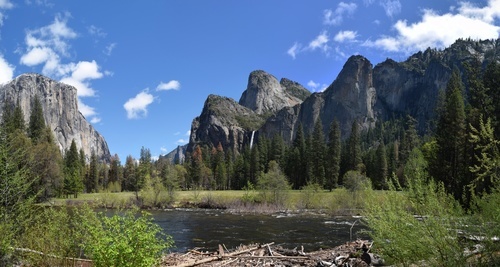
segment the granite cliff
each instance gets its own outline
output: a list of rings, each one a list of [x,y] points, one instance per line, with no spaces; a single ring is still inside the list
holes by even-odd
[[[74,139],[77,145],[78,149],[82,148],[88,159],[93,150],[100,159],[107,162],[110,158],[110,153],[104,137],[100,135],[78,110],[77,89],[73,87],[53,80],[42,75],[30,73],[21,75],[10,82],[0,86],[0,114],[6,102],[15,103],[19,103],[24,113],[26,123],[28,123],[31,110],[35,96],[39,98],[43,108],[46,125],[52,129],[56,142],[63,152],[69,148],[73,139]]]
[[[443,50],[431,49],[416,53],[400,63],[390,59],[373,66],[369,60],[359,55],[350,57],[337,77],[325,91],[312,94],[299,84],[287,79],[278,80],[272,75],[260,70],[252,72],[249,77],[247,89],[243,93],[238,104],[231,99],[210,95],[200,116],[193,121],[188,152],[197,144],[216,145],[220,141],[224,148],[239,151],[251,141],[253,135],[257,138],[262,135],[269,137],[279,133],[287,143],[294,139],[298,125],[302,124],[306,132],[311,132],[317,119],[321,119],[326,134],[333,119],[337,119],[340,123],[343,138],[349,136],[353,121],[357,121],[364,130],[374,126],[377,120],[383,120],[408,114],[417,119],[419,132],[423,133],[432,128],[431,122],[434,117],[439,92],[445,88],[453,70],[457,69],[464,73],[464,63],[478,62],[484,67],[489,62],[500,58],[500,39],[479,41],[467,40],[458,40],[451,46]]]

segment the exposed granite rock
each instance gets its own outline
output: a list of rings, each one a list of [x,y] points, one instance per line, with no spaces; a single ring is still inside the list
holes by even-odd
[[[190,140],[187,151],[191,151],[196,144],[213,146],[217,146],[219,142],[226,150],[230,149],[237,152],[242,150],[245,144],[249,144],[250,140],[251,132],[257,130],[264,122],[264,118],[252,110],[241,105],[232,99],[215,95],[209,95],[204,105],[201,115],[193,120],[191,131]]]
[[[271,114],[276,112],[285,107],[290,107],[302,102],[301,95],[306,94],[302,89],[308,90],[298,84],[288,80],[283,81],[285,86],[282,86],[274,76],[261,70],[257,70],[250,73],[247,88],[243,93],[239,101],[239,104],[253,110],[258,114]]]
[[[166,158],[169,162],[174,163],[172,164],[178,163],[182,164],[184,162],[186,155],[186,150],[188,145],[187,144],[185,145],[179,146],[169,153],[165,155],[162,155],[158,158]]]
[[[312,132],[317,118],[321,119],[325,133],[328,131],[330,123],[336,118],[340,123],[342,133],[344,137],[349,135],[353,120],[357,120],[365,128],[373,127],[376,119],[374,109],[376,98],[376,94],[372,82],[372,65],[367,59],[361,56],[352,56],[345,64],[337,79],[322,93],[315,93],[310,96],[301,104],[296,107],[284,109],[269,118],[259,131],[260,134],[270,137],[276,133],[280,133],[286,142],[292,141],[299,124],[301,124],[306,132]]]
[[[333,119],[337,119],[340,123],[342,138],[349,137],[353,120],[359,122],[363,130],[374,126],[377,120],[384,120],[408,114],[417,119],[420,133],[432,128],[431,122],[435,117],[435,112],[439,91],[444,89],[454,68],[464,72],[463,63],[479,60],[483,67],[493,60],[500,61],[500,39],[480,41],[460,40],[444,50],[428,49],[410,56],[406,61],[399,62],[389,59],[374,67],[367,59],[361,56],[353,56],[348,59],[339,75],[324,92],[311,94],[299,84],[284,78],[279,84],[275,77],[263,71],[255,71],[250,74],[246,91],[243,93],[239,103],[268,119],[259,129],[256,136],[263,135],[271,137],[279,133],[287,143],[293,140],[299,124],[302,124],[306,132],[312,132],[316,120],[320,117],[326,134]],[[209,139],[205,135],[196,133],[197,129],[208,129],[207,123],[225,120],[218,115],[217,120],[203,120],[199,118],[206,116],[205,109],[201,116],[194,121],[191,141],[198,143],[208,142],[214,144],[219,141],[213,133]],[[256,127],[248,128],[247,132],[238,132],[238,142],[232,141],[233,149],[240,149],[243,143],[247,144],[251,133]],[[239,124],[230,119],[222,123],[224,130]],[[230,117],[239,117],[235,102]],[[229,138],[224,136],[222,144]]]
[[[99,158],[107,162],[110,158],[110,153],[106,141],[93,127],[78,110],[77,89],[72,86],[61,83],[41,75],[32,73],[21,75],[10,82],[0,86],[0,114],[3,110],[3,106],[8,100],[11,103],[19,103],[24,113],[26,123],[29,123],[29,118],[35,95],[38,96],[43,107],[46,124],[52,129],[55,139],[58,145],[63,152],[69,148],[73,139],[74,139],[79,150],[81,147],[89,159],[93,150]]]

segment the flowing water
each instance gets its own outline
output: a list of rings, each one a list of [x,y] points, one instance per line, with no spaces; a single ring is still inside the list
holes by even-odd
[[[161,226],[166,232],[173,237],[176,246],[172,251],[184,252],[194,248],[203,248],[210,251],[215,251],[219,244],[223,244],[229,249],[234,248],[240,244],[263,243],[273,242],[289,249],[302,246],[308,251],[337,246],[350,240],[350,228],[356,222],[352,230],[352,239],[367,237],[358,232],[364,228],[356,217],[329,217],[325,215],[278,214],[272,215],[235,214],[218,210],[183,210],[152,211],[155,222]]]

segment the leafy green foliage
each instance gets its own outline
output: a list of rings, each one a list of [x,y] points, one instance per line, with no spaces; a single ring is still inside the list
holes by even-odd
[[[271,161],[269,164],[269,171],[259,176],[257,183],[257,188],[259,189],[261,198],[264,202],[271,203],[281,206],[285,205],[287,197],[287,192],[290,188],[286,176],[282,172],[277,162]]]
[[[414,263],[424,261],[431,266],[458,266],[464,264],[463,244],[460,243],[456,229],[461,229],[464,225],[460,219],[464,214],[459,204],[451,195],[447,194],[442,183],[436,183],[432,180],[427,181],[427,175],[423,167],[420,167],[414,177],[408,177],[409,186],[403,192],[392,190],[387,193],[386,201],[382,203],[375,201],[368,201],[368,206],[365,213],[365,220],[370,228],[370,234],[376,245],[379,253],[391,264],[400,264],[404,266],[409,266]]]
[[[161,228],[153,222],[151,218],[147,213],[142,212],[138,217],[136,211],[130,210],[122,214],[116,214],[110,217],[106,216],[102,213],[98,214],[99,222],[97,225],[92,221],[90,222],[84,221],[86,227],[89,235],[85,238],[83,247],[93,260],[96,267],[128,266],[133,267],[149,267],[157,264],[163,251],[173,246],[173,241],[170,236],[163,234]]]

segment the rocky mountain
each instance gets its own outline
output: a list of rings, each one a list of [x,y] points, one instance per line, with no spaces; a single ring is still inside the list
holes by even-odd
[[[103,136],[100,135],[78,110],[77,89],[72,86],[64,84],[38,74],[22,74],[10,82],[0,86],[0,114],[3,110],[3,106],[7,103],[19,103],[24,113],[26,123],[28,123],[31,110],[35,96],[38,96],[44,111],[44,116],[46,123],[52,130],[57,143],[62,151],[68,150],[74,138],[79,150],[81,147],[89,159],[93,150],[100,160],[109,161],[110,157],[108,146]]]
[[[254,111],[258,114],[271,114],[276,112],[285,107],[290,107],[300,103],[307,97],[309,91],[299,84],[287,79],[282,79],[281,83],[272,75],[261,70],[257,70],[250,73],[247,88],[243,93],[238,103]]]
[[[161,155],[160,158],[164,158],[170,162],[175,163],[183,163],[185,159],[186,155],[187,143],[186,145],[180,146],[177,147],[177,148],[165,155]]]
[[[453,70],[457,69],[464,74],[464,62],[479,62],[483,67],[493,60],[500,60],[500,39],[479,41],[467,40],[459,40],[445,50],[429,49],[412,55],[405,61],[399,62],[389,59],[373,67],[372,63],[363,56],[357,55],[349,58],[338,76],[324,92],[311,94],[299,84],[283,78],[280,82],[272,75],[260,70],[252,72],[249,77],[247,89],[243,93],[239,102],[218,96],[209,96],[200,116],[193,121],[188,152],[197,144],[216,145],[219,141],[224,147],[240,151],[243,146],[250,143],[251,136],[263,136],[271,137],[279,133],[287,143],[294,139],[298,125],[302,124],[306,132],[311,132],[317,119],[321,119],[326,134],[333,119],[337,119],[340,123],[343,138],[349,136],[353,121],[358,121],[364,130],[373,127],[377,121],[408,114],[417,119],[420,133],[432,128],[431,122],[434,117],[439,92],[445,88]]]
[[[255,132],[261,127],[269,116],[286,107],[290,107],[298,104],[308,97],[311,93],[301,85],[288,79],[283,79],[279,82],[275,77],[261,70],[257,70],[249,74],[247,89],[243,92],[238,104],[235,100],[229,98],[213,95],[208,96],[200,116],[194,119],[192,123],[190,141],[186,150],[191,152],[196,144],[215,146],[220,142],[225,149],[230,149],[234,151],[241,151],[245,145],[250,143]]]

